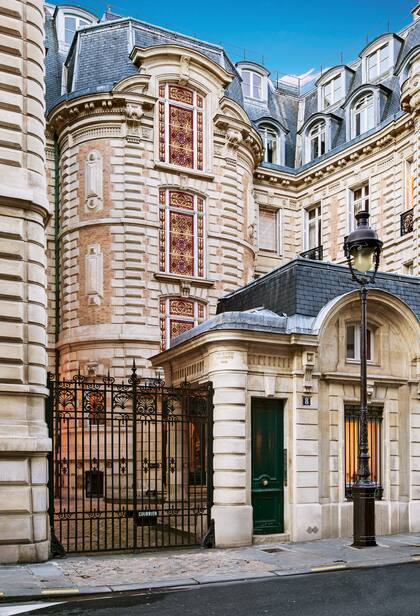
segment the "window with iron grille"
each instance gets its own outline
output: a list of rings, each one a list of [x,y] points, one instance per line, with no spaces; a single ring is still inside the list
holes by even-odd
[[[348,500],[352,500],[352,489],[357,480],[360,407],[357,405],[345,405],[344,411],[345,419],[345,496]],[[369,463],[371,473],[370,478],[375,484],[376,488],[375,496],[378,500],[382,498],[383,491],[382,480],[382,431],[383,411],[382,407],[372,406],[368,406],[368,438],[370,458]]]

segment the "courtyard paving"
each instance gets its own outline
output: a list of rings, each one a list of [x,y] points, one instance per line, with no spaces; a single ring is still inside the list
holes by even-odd
[[[40,564],[13,566],[0,566],[0,596],[4,601],[19,598],[57,596],[66,596],[74,594],[120,592],[141,589],[183,586],[278,576],[302,574],[350,568],[380,566],[416,561],[420,562],[420,533],[395,535],[378,538],[378,547],[359,550],[351,547],[351,539],[330,539],[299,543],[269,543],[234,549],[200,549],[166,550],[136,554],[118,554],[74,555]]]

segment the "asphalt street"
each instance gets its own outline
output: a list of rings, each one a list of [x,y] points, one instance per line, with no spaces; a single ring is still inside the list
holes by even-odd
[[[393,566],[321,573],[248,582],[219,584],[168,591],[111,595],[103,598],[91,597],[35,610],[29,613],[39,616],[77,616],[112,616],[116,614],[126,616],[202,616],[329,616],[420,616],[420,562]]]

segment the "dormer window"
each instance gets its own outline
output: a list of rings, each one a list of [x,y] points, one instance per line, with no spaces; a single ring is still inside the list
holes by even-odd
[[[335,77],[322,86],[322,105],[324,109],[334,104],[343,98],[344,93],[343,89],[342,80],[342,75],[340,74]]]
[[[98,19],[93,13],[80,8],[67,5],[56,5],[54,12],[54,17],[57,36],[60,51],[66,52],[72,43],[77,30],[84,27],[97,23]]]
[[[250,100],[262,103],[266,102],[267,98],[268,80],[269,72],[262,66],[253,62],[242,61],[236,64],[236,66],[242,79],[242,91],[244,98]]]
[[[312,160],[326,153],[326,124],[324,121],[320,121],[313,126],[308,132],[308,140],[309,144],[310,160]]]
[[[371,54],[367,56],[367,81],[372,82],[382,75],[388,71],[391,66],[391,58],[389,42],[377,49]]]
[[[352,110],[352,138],[361,135],[375,126],[374,99],[373,94],[369,93],[358,100]]]
[[[284,165],[284,135],[281,135],[277,127],[267,123],[263,123],[258,126],[258,130],[262,138],[264,150],[264,157],[263,162],[280,165]]]
[[[252,98],[256,100],[262,100],[262,77],[255,72],[248,70],[242,70],[243,90],[244,96],[248,98]]]

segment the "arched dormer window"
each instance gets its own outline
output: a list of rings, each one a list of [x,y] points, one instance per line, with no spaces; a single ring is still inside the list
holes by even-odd
[[[268,76],[269,72],[264,67],[252,62],[241,62],[236,65],[240,73],[242,80],[242,90],[244,98],[263,103],[267,101]]]
[[[390,90],[381,84],[375,85],[361,86],[354,91],[348,98],[345,104],[346,114],[346,134],[347,140],[357,137],[380,125],[386,104],[391,92]]]
[[[336,106],[345,98],[349,90],[354,77],[355,71],[351,68],[345,65],[339,65],[328,70],[319,77],[316,82],[316,86],[318,91],[318,111],[322,111]]]
[[[278,128],[270,123],[262,123],[258,125],[258,130],[262,138],[264,150],[264,157],[263,162],[281,165],[285,165],[284,146],[284,132],[280,131]]]
[[[75,7],[67,5],[57,5],[54,12],[54,18],[59,46],[62,51],[66,51],[70,46],[77,30],[86,26],[94,24],[99,20],[94,14],[75,6]]]
[[[364,83],[374,83],[390,73],[395,65],[400,51],[403,40],[398,35],[391,33],[387,33],[378,37],[374,40],[367,44],[360,54],[362,61],[362,78]]]
[[[299,132],[302,136],[302,160],[303,164],[308,163],[329,152],[332,148],[337,136],[339,126],[341,119],[335,115],[331,113],[326,114],[322,113],[318,113],[308,119],[302,127]]]
[[[368,93],[357,101],[352,108],[351,117],[351,136],[354,137],[366,132],[375,126],[374,98],[373,93]]]
[[[325,121],[319,121],[309,129],[307,137],[308,145],[310,156],[310,161],[326,153],[326,125]]]
[[[72,42],[75,32],[79,29],[87,25],[89,25],[89,21],[81,17],[74,14],[65,14],[64,19],[64,40],[65,44],[70,46]]]

